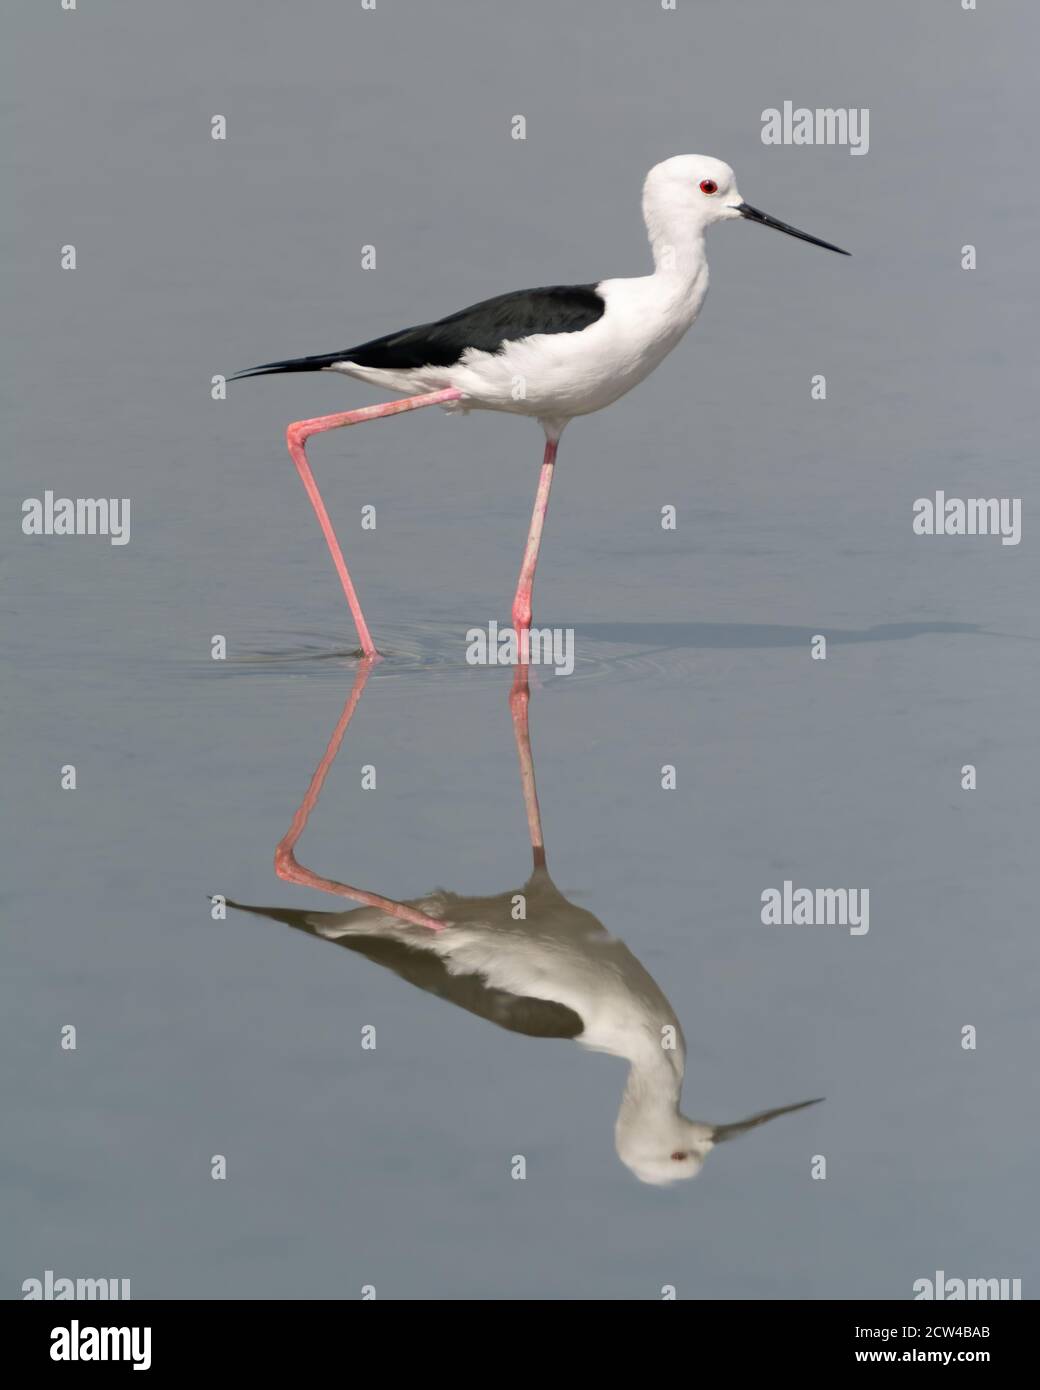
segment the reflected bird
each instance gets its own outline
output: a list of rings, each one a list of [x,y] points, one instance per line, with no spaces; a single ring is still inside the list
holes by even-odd
[[[546,436],[543,463],[512,611],[513,628],[519,633],[530,627],[533,586],[559,440],[568,421],[611,405],[651,373],[684,336],[698,316],[709,286],[704,234],[713,223],[744,218],[846,256],[850,253],[766,215],[742,200],[732,168],[718,159],[686,154],[666,160],[650,170],[643,188],[643,213],[655,263],[652,275],[510,292],[476,304],[440,319],[334,352],[268,363],[237,374],[231,380],[271,374],[322,371],[339,373],[406,396],[380,405],[294,422],[287,429],[288,448],[320,524],[354,620],[364,656],[377,654],[350,575],[306,455],[306,441],[315,434],[436,404],[451,412],[491,410],[534,417]]]
[[[696,1175],[712,1148],[776,1117],[819,1102],[810,1100],[763,1111],[736,1123],[715,1124],[686,1118],[679,1109],[685,1065],[685,1043],[680,1023],[660,986],[623,942],[610,935],[594,915],[565,899],[548,874],[530,743],[526,670],[518,667],[510,697],[533,860],[533,873],[521,889],[488,897],[468,897],[440,891],[412,903],[399,902],[317,874],[299,864],[294,852],[358,703],[373,662],[363,660],[340,719],[290,829],[276,850],[276,870],[282,879],[363,902],[364,907],[340,913],[245,905],[229,900],[229,906],[266,917],[341,946],[388,969],[406,981],[506,1030],[532,1037],[567,1039],[628,1061],[629,1072],[615,1127],[616,1151],[623,1162],[642,1182],[663,1185]]]

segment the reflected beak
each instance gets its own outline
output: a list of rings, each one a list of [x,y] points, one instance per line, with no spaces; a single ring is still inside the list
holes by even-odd
[[[742,1121],[713,1127],[712,1139],[714,1143],[726,1142],[776,1118],[822,1102],[823,1098],[821,1097],[761,1112]]]
[[[766,226],[779,230],[791,236],[832,251],[847,256],[852,254],[837,246],[817,238],[780,221],[742,201],[736,208],[743,217]]]

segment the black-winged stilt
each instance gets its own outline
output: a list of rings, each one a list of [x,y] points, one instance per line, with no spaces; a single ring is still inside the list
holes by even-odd
[[[503,411],[537,418],[546,436],[543,463],[512,611],[513,627],[519,632],[530,627],[533,584],[559,440],[568,421],[610,405],[645,378],[679,342],[697,318],[709,285],[704,235],[712,223],[744,217],[846,256],[850,253],[778,221],[742,201],[731,167],[709,156],[685,155],[663,161],[648,172],[643,191],[643,211],[654,259],[653,274],[578,285],[543,287],[505,294],[428,323],[332,353],[270,363],[239,373],[233,378],[306,371],[334,371],[408,396],[388,403],[291,423],[287,431],[288,447],[321,526],[354,619],[364,656],[377,654],[331,522],[306,457],[306,440],[321,432],[432,405],[463,413],[476,409]]]
[[[228,899],[228,906],[270,918],[366,957],[420,988],[512,1032],[533,1037],[565,1039],[627,1061],[630,1070],[615,1124],[615,1147],[623,1163],[643,1182],[660,1185],[695,1176],[714,1147],[774,1119],[819,1102],[815,1099],[765,1110],[738,1122],[718,1125],[687,1118],[679,1109],[687,1054],[681,1025],[665,993],[634,954],[591,913],[569,901],[557,888],[547,869],[528,720],[529,691],[526,668],[516,669],[509,698],[534,867],[522,889],[476,898],[440,891],[408,904],[316,874],[299,863],[295,851],[363,692],[375,659],[363,659],[332,736],[289,829],[275,852],[276,871],[284,880],[362,902],[364,907],[339,913],[247,905]],[[524,903],[524,915],[517,917],[518,896]]]

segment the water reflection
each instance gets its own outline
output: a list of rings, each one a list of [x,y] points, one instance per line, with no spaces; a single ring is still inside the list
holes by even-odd
[[[630,1068],[615,1126],[615,1143],[619,1157],[640,1181],[661,1185],[696,1175],[712,1148],[783,1114],[817,1103],[814,1099],[761,1112],[739,1122],[718,1125],[686,1118],[679,1109],[685,1064],[685,1043],[680,1023],[661,988],[636,957],[589,912],[568,901],[554,885],[547,868],[529,730],[529,690],[525,668],[517,669],[509,699],[533,859],[532,874],[522,888],[488,897],[469,897],[441,891],[406,904],[318,874],[299,864],[295,851],[369,678],[373,662],[363,660],[328,746],[288,831],[275,852],[276,872],[284,880],[352,899],[364,906],[340,913],[228,903],[232,907],[272,919],[360,954],[410,983],[500,1027],[529,1037],[567,1039],[626,1060]]]

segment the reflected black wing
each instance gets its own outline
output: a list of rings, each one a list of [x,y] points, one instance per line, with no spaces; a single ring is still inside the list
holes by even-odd
[[[533,997],[515,995],[493,987],[479,974],[452,974],[438,954],[408,944],[406,940],[380,935],[346,935],[336,938],[323,937],[321,930],[323,922],[341,922],[344,914],[315,912],[252,906],[227,899],[227,906],[280,922],[361,955],[391,971],[414,986],[507,1030],[533,1037],[572,1039],[583,1033],[584,1024],[580,1016],[565,1005]]]

